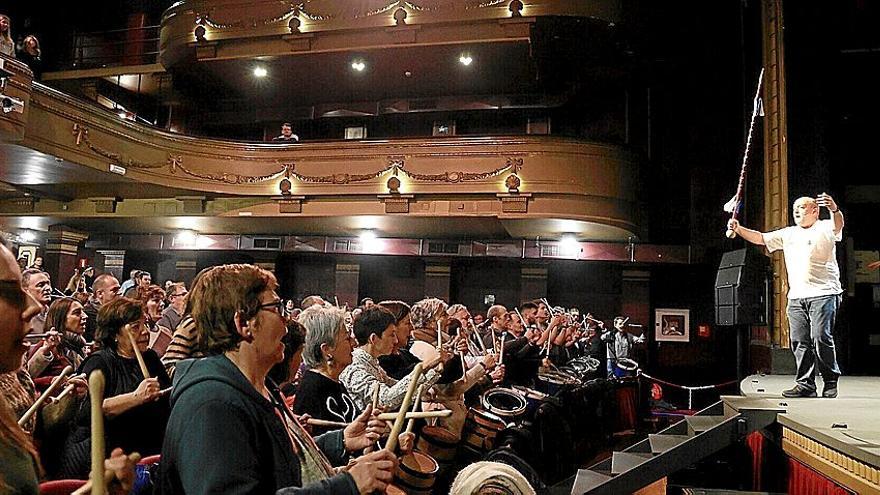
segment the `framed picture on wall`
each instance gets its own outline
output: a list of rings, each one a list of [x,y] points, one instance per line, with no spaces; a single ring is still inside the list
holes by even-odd
[[[662,342],[689,342],[690,331],[689,320],[689,309],[677,309],[659,308],[655,310],[655,340]]]

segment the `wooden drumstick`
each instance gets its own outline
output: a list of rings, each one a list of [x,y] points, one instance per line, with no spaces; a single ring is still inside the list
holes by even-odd
[[[441,321],[437,320],[437,348],[439,351],[442,347],[442,325]]]
[[[309,425],[322,427],[339,428],[344,428],[350,425],[349,423],[343,422],[324,420],[315,418],[307,418],[309,419],[305,422]]]
[[[501,337],[500,351],[499,356],[498,364],[501,365],[503,364],[504,354],[504,346],[506,337],[506,333],[503,333]]]
[[[140,368],[145,379],[151,378],[150,374],[148,370],[145,362],[133,333],[131,325],[127,324],[126,326],[128,330],[126,332],[132,346],[133,351],[138,362]]]
[[[412,402],[413,396],[418,385],[419,380],[422,374],[422,363],[417,363],[410,376],[410,381],[402,403],[396,417],[389,437],[385,447],[388,451],[393,452],[396,450],[398,443],[398,438],[403,428],[408,409]]]
[[[104,480],[105,473],[104,469],[105,445],[103,408],[103,399],[105,383],[103,372],[96,370],[89,375],[89,387],[91,411],[91,470],[90,479],[92,483],[92,495],[103,495],[107,492]]]
[[[85,378],[85,374],[80,374],[69,377],[68,383],[62,391],[62,392],[55,397],[55,400],[58,401],[60,400],[75,389],[76,385],[72,383],[69,383],[69,380],[75,378]]]
[[[372,407],[374,414],[377,409],[379,404],[380,388],[380,382],[376,381],[373,385],[371,393],[372,399]],[[374,450],[374,446],[369,446],[364,449],[364,454],[368,454]]]
[[[420,406],[421,397],[424,392],[424,385],[419,385],[417,390],[417,394],[413,402],[412,413],[418,412],[419,404]],[[415,425],[415,418],[409,418],[406,430],[406,433],[412,433]]]
[[[468,369],[466,362],[464,352],[459,352],[460,356],[462,368],[465,373]],[[460,327],[457,331],[457,335],[459,338],[459,340],[462,340],[462,335]],[[416,403],[417,401],[418,403],[419,399],[417,396]],[[419,396],[421,396],[421,391],[420,389]]]
[[[406,412],[404,419],[406,420],[413,419],[422,419],[443,418],[451,416],[453,410],[446,409],[442,409],[444,410],[428,411]],[[398,416],[399,412],[389,412],[387,413],[382,413],[377,416],[379,420],[394,420]]]
[[[472,319],[469,319],[469,322],[480,346],[482,348],[483,352],[484,355],[488,354],[488,351],[483,340],[480,335],[479,332],[474,324]]]
[[[73,367],[69,365],[63,369],[62,373],[53,380],[50,385],[33,404],[22,416],[18,421],[19,426],[24,426],[42,405],[60,385],[66,376],[73,372]]]

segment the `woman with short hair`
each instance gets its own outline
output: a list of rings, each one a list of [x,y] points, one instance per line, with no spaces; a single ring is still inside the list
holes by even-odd
[[[267,379],[268,371],[283,359],[287,317],[283,303],[276,293],[277,281],[270,272],[252,265],[225,265],[211,268],[200,275],[190,291],[191,315],[196,327],[197,345],[208,357],[181,361],[176,364],[174,389],[171,398],[173,406],[162,451],[159,491],[164,494],[205,493],[243,494],[355,494],[383,490],[392,478],[396,463],[393,455],[384,450],[356,459],[338,473],[334,465],[345,466],[349,452],[359,451],[375,442],[385,424],[369,420],[371,411],[366,411],[344,430],[337,430],[312,439],[285,405],[279,392]]]
[[[149,338],[144,307],[141,302],[126,298],[119,298],[100,307],[95,338],[101,348],[83,361],[78,371],[88,376],[95,370],[101,370],[105,378],[104,398],[102,408],[105,419],[106,452],[118,447],[127,452],[139,452],[143,457],[160,453],[170,408],[166,389],[172,384],[156,353],[147,348]],[[84,402],[75,420],[75,425],[67,441],[62,460],[62,472],[65,478],[84,479],[90,470],[91,420],[90,403]],[[150,377],[144,376],[136,356],[134,344],[140,352]]]
[[[298,415],[309,414],[312,418],[350,423],[361,413],[362,409],[356,405],[354,400],[339,379],[340,374],[352,361],[352,351],[356,344],[345,323],[345,312],[338,308],[332,307],[312,306],[301,313],[299,320],[306,329],[306,336],[303,353],[304,362],[308,368],[303,375],[296,396],[293,409]],[[318,434],[331,430],[327,428],[312,426],[313,433]]]

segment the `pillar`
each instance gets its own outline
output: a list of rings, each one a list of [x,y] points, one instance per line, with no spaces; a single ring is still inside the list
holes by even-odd
[[[109,273],[115,276],[121,283],[129,277],[123,275],[123,271],[125,256],[125,250],[97,250],[97,254],[95,262],[95,274]]]
[[[88,238],[88,234],[62,225],[54,225],[49,227],[49,231],[46,240],[46,247],[44,255],[44,270],[49,273],[53,281],[53,286],[63,289],[78,265],[80,245]]]
[[[360,268],[359,264],[353,263],[337,263],[335,267],[335,296],[338,300],[339,307],[343,307],[347,304],[349,308],[357,307],[359,300],[359,274]],[[334,299],[329,303],[338,303]]]

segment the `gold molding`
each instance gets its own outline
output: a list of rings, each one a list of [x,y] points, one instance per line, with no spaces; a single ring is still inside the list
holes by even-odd
[[[860,494],[880,493],[880,470],[803,435],[787,427],[783,427],[783,435],[782,444],[784,453],[816,470],[831,479]]]

